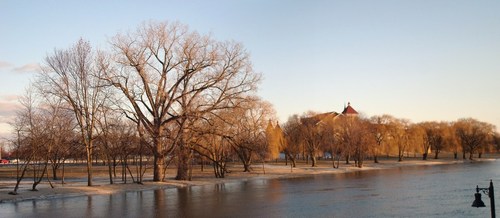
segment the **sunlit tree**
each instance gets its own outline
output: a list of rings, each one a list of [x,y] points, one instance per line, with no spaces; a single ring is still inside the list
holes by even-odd
[[[472,118],[465,118],[457,121],[455,124],[456,135],[458,136],[459,141],[462,146],[464,157],[466,152],[470,153],[469,154],[469,159],[472,160],[474,153],[478,152],[481,147],[485,146],[490,143],[494,134],[494,126],[491,124],[479,121]]]
[[[176,149],[178,164],[177,179],[186,180],[188,176],[190,148],[188,143],[183,142],[186,124],[194,123],[206,115],[215,111],[235,107],[234,102],[255,90],[260,77],[252,68],[249,56],[241,44],[230,42],[220,42],[207,35],[201,35],[178,23],[156,22],[149,22],[142,25],[134,31],[124,34],[117,34],[111,41],[113,48],[113,59],[102,59],[101,65],[105,72],[105,78],[122,93],[132,109],[133,117],[137,118],[150,140],[149,146],[154,156],[154,181],[161,181],[164,177],[163,170],[166,164],[166,156]]]
[[[87,174],[88,186],[92,186],[92,162],[94,146],[94,140],[96,136],[96,129],[97,119],[100,117],[99,110],[107,99],[107,92],[105,92],[104,82],[100,79],[102,72],[97,63],[97,52],[91,46],[89,42],[80,39],[76,44],[67,49],[55,50],[53,54],[47,56],[45,60],[45,65],[37,83],[38,87],[44,94],[49,95],[63,99],[70,107],[73,111],[78,128],[81,142],[85,147],[87,159]]]
[[[290,160],[292,167],[296,167],[296,162],[300,155],[302,150],[303,139],[302,134],[302,125],[300,121],[300,117],[296,114],[289,117],[287,121],[283,126],[283,134],[285,141],[284,145],[283,150],[286,156],[287,160]]]

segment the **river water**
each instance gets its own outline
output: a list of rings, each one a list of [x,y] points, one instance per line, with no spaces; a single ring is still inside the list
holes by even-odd
[[[111,195],[102,195],[19,202],[0,204],[0,217],[183,217],[490,217],[490,208],[489,199],[485,194],[481,196],[487,208],[471,208],[476,186],[488,187],[490,178],[496,186],[500,188],[500,160],[473,163],[430,166],[405,167],[387,170],[364,171],[333,175],[318,175],[298,178],[276,179],[254,179],[246,181],[214,185],[194,186],[183,188],[129,192]],[[497,197],[496,205],[498,209],[500,198]]]

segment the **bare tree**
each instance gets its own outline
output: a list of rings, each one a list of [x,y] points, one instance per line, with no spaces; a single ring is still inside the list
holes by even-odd
[[[441,122],[425,122],[418,124],[423,128],[425,132],[424,137],[424,144],[423,142],[424,147],[423,160],[427,159],[428,152],[432,150],[434,153],[434,159],[438,159],[439,154],[445,147],[450,141],[449,127],[447,123]]]
[[[351,154],[353,158],[357,167],[362,168],[363,166],[364,160],[369,153],[370,148],[376,144],[375,138],[371,135],[373,132],[374,125],[367,120],[356,117],[341,116],[335,121],[339,127],[338,132],[338,139],[345,148],[343,150],[349,150],[349,156],[346,155],[346,160]]]
[[[335,168],[339,168],[340,164],[340,160],[342,153],[342,144],[340,135],[341,131],[340,126],[336,120],[337,119],[328,119],[322,123],[322,131],[323,131],[325,135],[323,145],[323,149],[331,154],[332,162],[332,167]]]
[[[103,91],[103,81],[99,79],[101,72],[96,63],[96,52],[92,50],[88,41],[80,40],[72,47],[65,50],[55,50],[53,54],[46,57],[45,61],[46,65],[43,69],[38,84],[40,89],[43,93],[48,94],[64,99],[71,108],[75,116],[80,134],[80,139],[86,150],[87,172],[88,186],[92,186],[92,162],[94,145],[96,121],[99,116],[99,109],[103,104],[106,99],[106,92]]]
[[[432,143],[437,136],[436,133],[435,128],[434,130],[436,123],[434,122],[423,122],[421,123],[415,124],[425,131],[425,134],[423,134],[423,143],[421,144],[422,146],[422,158],[423,160],[427,160],[428,155],[432,145]]]
[[[336,137],[337,143],[339,143],[342,148],[342,153],[344,157],[345,161],[346,164],[350,164],[350,163],[354,149],[352,141],[353,133],[354,133],[352,128],[353,122],[354,117],[340,117],[336,122],[336,133],[337,131]]]
[[[18,112],[15,120],[12,124],[15,130],[16,137],[17,139],[14,144],[16,145],[15,151],[17,158],[21,158],[24,160],[21,166],[17,165],[17,178],[15,188],[10,194],[16,195],[20,183],[24,177],[30,165],[33,170],[33,181],[32,190],[36,192],[36,186],[40,183],[47,172],[49,154],[47,144],[50,144],[50,140],[48,128],[45,127],[52,124],[45,122],[49,119],[43,116],[39,107],[38,97],[32,89],[28,89],[25,95],[20,100],[22,107]]]
[[[236,108],[232,112],[232,117],[225,121],[231,125],[225,136],[229,141],[231,146],[244,166],[244,172],[249,172],[251,171],[250,167],[254,159],[258,154],[262,158],[266,155],[261,155],[267,152],[267,140],[265,134],[265,130],[269,119],[274,119],[274,111],[269,103],[261,100],[257,98],[251,97],[240,103],[240,107]]]
[[[367,119],[355,118],[353,126],[353,132],[351,142],[354,148],[354,157],[355,161],[357,167],[362,168],[365,159],[369,154],[370,150],[372,150],[377,144],[376,138],[372,137],[370,134],[374,132],[375,126],[371,123]]]
[[[465,152],[469,152],[469,159],[472,160],[473,158],[473,154],[479,150],[483,146],[487,145],[492,139],[493,134],[495,129],[493,125],[483,122],[481,122],[471,118],[459,119],[455,124],[456,133],[458,137],[464,153],[465,158]]]
[[[194,134],[190,135],[191,148],[200,155],[212,161],[214,168],[214,173],[217,178],[223,178],[227,171],[226,164],[230,157],[236,155],[242,163],[246,172],[251,170],[252,161],[259,157],[263,160],[267,157],[272,157],[266,133],[265,124],[268,119],[274,119],[274,111],[269,103],[254,97],[249,97],[240,101],[237,108],[229,108],[225,110],[220,110],[201,119],[194,125],[188,127],[190,133],[197,132]]]
[[[411,131],[410,127],[411,125],[409,121],[404,119],[395,119],[391,121],[390,126],[390,132],[391,144],[392,142],[395,147],[397,147],[398,153],[398,160],[399,162],[403,161],[404,155],[408,150],[411,144]]]
[[[284,149],[283,149],[287,159],[291,161],[291,166],[296,168],[296,161],[300,154],[303,142],[302,133],[302,125],[300,119],[298,115],[293,115],[288,118],[288,120],[283,126],[283,132],[285,143]]]
[[[101,109],[102,115],[101,119],[97,119],[97,124],[98,124],[96,129],[98,133],[98,137],[96,139],[96,143],[105,157],[108,167],[108,173],[110,185],[114,183],[113,179],[116,175],[116,171],[112,169],[116,167],[116,160],[118,155],[117,148],[120,144],[119,137],[120,139],[120,130],[126,129],[120,122],[116,112],[109,107],[102,107]]]
[[[228,111],[219,111],[218,113],[207,116],[203,120],[199,120],[196,125],[190,126],[195,134],[190,141],[195,145],[191,147],[196,153],[202,157],[200,163],[205,158],[211,161],[212,163],[214,174],[216,178],[224,178],[226,173],[229,172],[227,168],[227,162],[230,161],[232,154],[234,153],[228,138],[228,133],[232,127],[232,123],[227,121],[229,118],[234,116],[231,111],[227,110]]]
[[[69,156],[71,148],[73,150],[72,142],[76,136],[74,131],[76,127],[74,116],[61,99],[50,99],[44,98],[45,103],[42,106],[44,125],[47,132],[48,140],[45,145],[47,148],[47,154],[52,170],[52,176],[54,180],[58,180],[58,169],[64,166],[64,162]]]
[[[373,125],[374,125],[372,129],[372,134],[375,139],[376,144],[372,148],[372,153],[374,160],[375,163],[378,163],[378,157],[384,149],[389,151],[389,148],[387,148],[389,144],[387,143],[389,136],[388,129],[389,129],[388,125],[390,125],[390,121],[394,118],[389,115],[383,115],[381,116],[374,116],[370,118]]]
[[[106,79],[121,91],[132,108],[134,115],[142,125],[145,131],[152,140],[149,146],[154,156],[154,181],[161,181],[164,177],[163,170],[166,160],[166,155],[174,150],[179,144],[179,154],[184,155],[189,152],[189,147],[184,147],[180,140],[186,124],[187,116],[191,119],[200,118],[208,113],[233,106],[233,100],[255,89],[260,76],[252,71],[248,54],[240,44],[229,42],[218,42],[207,36],[202,36],[195,32],[189,31],[187,27],[176,23],[162,23],[150,22],[142,25],[135,31],[127,34],[119,34],[112,39],[112,45],[114,49],[114,55],[112,60],[105,59],[101,60],[101,65],[106,71]],[[177,179],[187,179],[185,156],[179,158]],[[170,138],[171,144],[167,146],[165,138]]]
[[[446,138],[446,146],[452,153],[453,151],[454,159],[458,159],[458,154],[461,150],[462,148],[457,135],[455,126],[456,127],[454,122],[451,122],[447,123],[447,128],[445,132]]]
[[[317,164],[317,157],[320,152],[321,147],[323,144],[325,136],[324,132],[319,124],[321,120],[317,113],[311,112],[304,115],[300,120],[302,125],[301,132],[306,152],[307,150],[307,155],[311,160],[311,166],[316,168]]]

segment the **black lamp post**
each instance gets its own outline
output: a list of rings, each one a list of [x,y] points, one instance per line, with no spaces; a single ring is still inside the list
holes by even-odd
[[[483,201],[481,199],[481,194],[478,192],[482,191],[483,193],[488,195],[490,199],[491,209],[491,217],[494,218],[496,217],[495,212],[495,211],[494,190],[492,180],[490,180],[490,186],[487,188],[480,188],[477,186],[476,188],[475,199],[473,203],[472,202],[472,207],[485,207],[485,205]]]

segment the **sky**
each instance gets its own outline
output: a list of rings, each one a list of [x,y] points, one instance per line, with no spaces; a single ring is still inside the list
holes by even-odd
[[[8,124],[15,114],[19,96],[23,94],[46,56],[55,50],[68,48],[81,38],[88,40],[97,48],[106,49],[110,38],[117,34],[132,30],[143,22],[152,21],[180,22],[203,34],[210,34],[219,41],[232,40],[242,43],[251,56],[254,70],[264,76],[258,94],[273,105],[281,122],[285,122],[290,115],[313,111],[320,112],[341,111],[348,102],[365,117],[388,114],[414,122],[429,121],[454,121],[460,118],[471,117],[500,127],[500,1],[492,0],[363,0],[341,1],[331,0],[295,1],[251,0],[231,1],[126,1],[122,0],[58,1],[31,1],[1,0],[0,8],[0,135],[6,136],[11,131]]]

